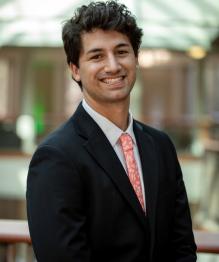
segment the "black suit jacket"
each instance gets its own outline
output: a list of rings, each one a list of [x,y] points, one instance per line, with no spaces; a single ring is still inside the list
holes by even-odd
[[[146,217],[142,209],[126,174],[116,154],[102,131],[89,115],[85,111],[80,104],[74,115],[63,125],[49,136],[38,148],[32,158],[29,169],[27,184],[27,212],[30,232],[35,253],[39,262],[95,262],[99,261],[103,262],[180,261],[189,262],[196,261],[196,247],[194,241],[188,202],[180,168],[174,148],[167,135],[134,120],[134,130],[139,150],[142,166],[146,200]]]

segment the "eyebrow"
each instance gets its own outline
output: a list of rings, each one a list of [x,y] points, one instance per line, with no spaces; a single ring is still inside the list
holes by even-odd
[[[87,55],[90,54],[100,52],[104,51],[103,50],[102,48],[93,48],[95,49],[91,49],[86,53]],[[129,44],[125,43],[121,43],[117,45],[116,44],[115,48],[127,47],[131,46]]]
[[[103,50],[100,48],[95,48],[90,50],[85,54],[98,53],[96,52],[101,52]]]

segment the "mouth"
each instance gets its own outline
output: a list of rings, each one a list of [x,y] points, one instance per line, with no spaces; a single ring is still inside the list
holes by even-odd
[[[120,84],[123,80],[125,77],[126,76],[120,76],[116,77],[107,77],[100,80],[106,84],[111,85]]]

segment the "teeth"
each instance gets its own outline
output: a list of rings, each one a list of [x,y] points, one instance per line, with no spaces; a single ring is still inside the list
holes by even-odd
[[[103,79],[103,82],[107,84],[113,84],[122,80],[124,78],[122,77],[118,77],[116,78],[107,78]]]

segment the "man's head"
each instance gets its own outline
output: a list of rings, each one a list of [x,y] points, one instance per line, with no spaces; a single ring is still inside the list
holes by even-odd
[[[139,49],[141,43],[142,31],[136,24],[135,19],[125,5],[117,3],[116,1],[110,1],[106,2],[93,2],[88,5],[84,5],[78,8],[74,16],[64,24],[62,33],[62,37],[67,58],[68,65],[73,64],[79,67],[79,58],[83,47],[81,38],[82,34],[87,32],[91,32],[95,29],[101,29],[105,31],[116,31],[123,34],[127,36],[129,40],[134,51],[135,56],[137,57]],[[79,80],[79,84],[81,87],[81,83]]]

